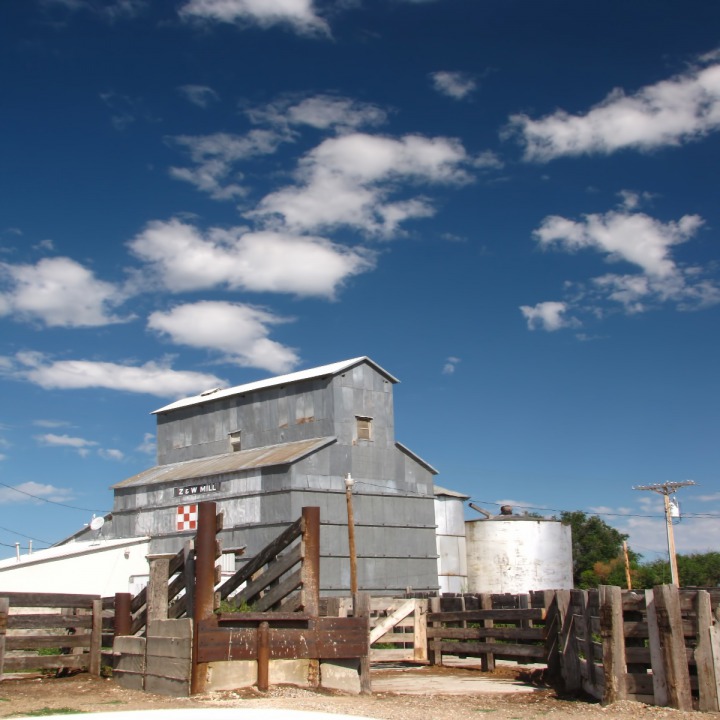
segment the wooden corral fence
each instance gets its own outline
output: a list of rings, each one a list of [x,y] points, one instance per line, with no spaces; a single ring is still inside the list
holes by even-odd
[[[320,660],[355,659],[359,661],[361,691],[369,691],[368,625],[369,597],[361,593],[356,596],[354,617],[321,617],[319,591],[320,515],[317,507],[303,508],[302,516],[221,585],[215,562],[222,552],[216,535],[222,527],[222,516],[216,514],[215,503],[206,502],[198,504],[198,530],[192,551],[189,546],[175,556],[150,557],[150,580],[147,589],[134,598],[116,596],[116,626],[120,628],[115,644],[117,675],[129,686],[150,689],[148,682],[163,692],[180,694],[199,693],[206,689],[209,665],[214,662],[252,660],[257,662],[257,685],[262,690],[269,686],[269,661],[276,659],[308,659],[317,676]],[[192,650],[178,662],[177,653],[189,643]],[[143,626],[147,626],[147,639],[129,637],[141,631]],[[179,625],[184,617],[193,619],[189,626]],[[159,686],[164,666],[166,670],[165,682]],[[221,608],[221,602],[228,599],[228,607]]]
[[[428,600],[411,598],[404,599],[382,598],[372,598],[370,604],[370,661],[375,662],[409,662],[419,664],[428,664],[427,622]]]
[[[112,634],[103,636],[104,629],[109,630],[112,626],[112,617],[103,618],[103,600],[98,596],[70,594],[12,592],[0,594],[0,680],[5,673],[56,670],[85,670],[94,675],[99,675],[101,670],[103,644],[112,644]]]
[[[494,670],[496,659],[513,660],[520,662],[547,663],[553,648],[553,636],[557,623],[554,615],[548,616],[549,608],[554,608],[552,591],[517,595],[501,594],[452,595],[430,598],[430,609],[427,615],[428,626],[427,633],[430,663],[443,665],[443,654],[480,658],[482,670]]]
[[[597,590],[558,591],[556,596],[559,612],[563,617],[560,639],[560,666],[565,689],[571,692],[581,689],[606,703],[627,699],[685,710],[718,711],[720,692],[720,631],[716,623],[720,598],[720,590],[684,589],[665,585],[641,592],[624,591],[616,587],[602,586]]]

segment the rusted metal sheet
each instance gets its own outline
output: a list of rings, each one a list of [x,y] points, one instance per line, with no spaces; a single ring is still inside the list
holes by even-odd
[[[314,618],[304,621],[308,627],[282,628],[273,627],[272,614],[264,615],[266,622],[269,618],[268,638],[269,658],[274,659],[303,658],[324,659],[358,658],[367,653],[367,620],[363,618]],[[225,660],[243,660],[256,659],[258,655],[258,628],[261,622],[256,620],[253,627],[216,627],[209,623],[202,623],[198,630],[198,661],[202,663]]]
[[[114,485],[112,489],[143,486],[209,477],[259,468],[293,463],[329,444],[337,440],[334,436],[324,437],[273,445],[182,462],[156,466]]]

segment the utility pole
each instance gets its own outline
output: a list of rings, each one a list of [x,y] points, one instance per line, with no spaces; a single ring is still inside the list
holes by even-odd
[[[357,567],[357,558],[355,542],[355,532],[352,493],[354,482],[350,473],[348,473],[345,480],[348,526],[348,533],[351,585],[351,593],[354,600],[358,590]]]
[[[632,489],[639,490],[644,490],[656,492],[664,496],[664,505],[667,537],[668,549],[670,563],[672,584],[679,587],[679,582],[676,555],[671,510],[670,495],[674,494],[681,487],[697,485],[694,481],[690,480],[680,482],[668,482],[642,486],[636,486]]]

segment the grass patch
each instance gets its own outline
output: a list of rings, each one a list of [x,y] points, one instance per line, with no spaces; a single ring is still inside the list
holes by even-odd
[[[8,717],[26,716],[29,717],[40,717],[56,715],[66,715],[83,713],[84,711],[79,710],[67,707],[55,708],[44,707],[37,710],[16,714]]]

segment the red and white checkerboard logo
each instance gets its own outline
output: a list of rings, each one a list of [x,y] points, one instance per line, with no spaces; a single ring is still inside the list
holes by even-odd
[[[177,509],[177,531],[195,530],[197,527],[197,518],[198,516],[196,503],[191,505],[180,505]]]

